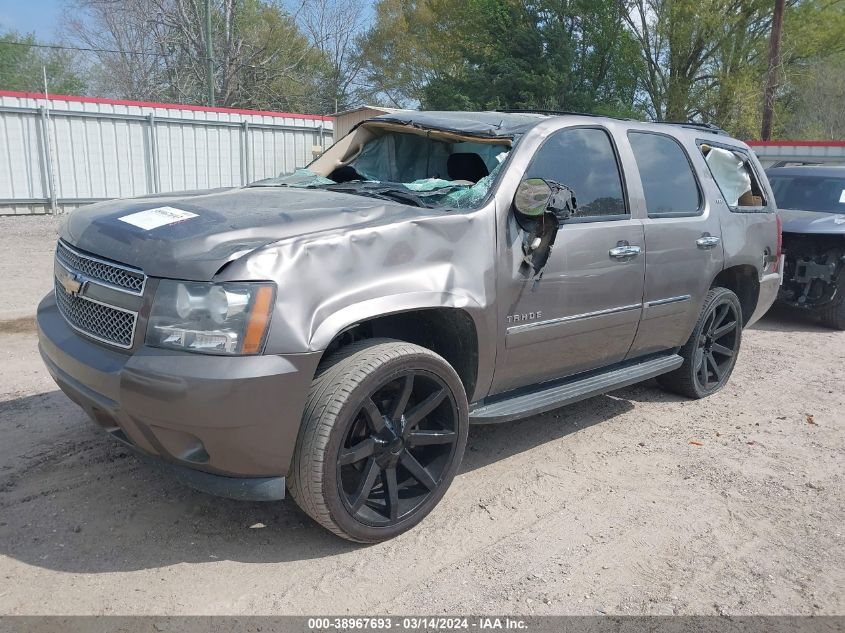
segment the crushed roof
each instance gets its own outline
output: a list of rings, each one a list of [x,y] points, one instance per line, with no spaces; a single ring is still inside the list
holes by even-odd
[[[368,121],[385,121],[424,128],[456,132],[476,136],[509,138],[526,132],[539,123],[549,118],[549,115],[530,113],[479,112],[445,111],[421,111],[401,110],[368,119]]]

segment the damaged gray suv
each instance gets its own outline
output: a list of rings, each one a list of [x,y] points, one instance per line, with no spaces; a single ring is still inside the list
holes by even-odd
[[[41,354],[56,383],[107,432],[143,453],[159,457],[185,482],[212,493],[243,499],[281,499],[287,489],[302,509],[327,529],[354,542],[376,542],[393,537],[419,523],[440,500],[459,468],[471,423],[509,422],[656,376],[663,387],[695,399],[714,393],[728,381],[740,350],[743,329],[770,308],[779,288],[780,238],[767,178],[747,146],[713,127],[659,124],[578,115],[401,111],[365,121],[308,166],[294,174],[240,188],[179,193],[101,203],[71,212],[61,229],[55,260],[55,288],[37,309]]]

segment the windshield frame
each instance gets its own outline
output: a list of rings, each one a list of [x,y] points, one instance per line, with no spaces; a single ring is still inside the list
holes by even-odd
[[[407,125],[375,119],[371,119],[358,124],[350,133],[339,139],[306,166],[288,174],[284,174],[252,183],[246,186],[253,187],[285,187],[316,190],[324,189],[330,191],[336,186],[348,185],[349,191],[343,192],[352,195],[367,195],[374,198],[371,194],[351,191],[354,187],[377,190],[381,187],[388,189],[406,190],[411,195],[415,194],[425,203],[428,196],[419,194],[440,191],[451,188],[444,187],[422,192],[409,187],[405,188],[406,183],[391,181],[373,181],[367,180],[343,182],[319,182],[329,179],[322,175],[326,170],[324,165],[326,157],[331,155],[332,151],[336,153],[347,150],[340,144],[349,139],[360,129],[369,126],[381,132],[397,133],[427,137],[429,133],[444,134],[444,139],[432,139],[455,143],[467,141],[501,146],[507,154],[500,164],[490,170],[491,174],[497,172],[480,200],[470,206],[460,206],[444,201],[424,204],[420,208],[451,211],[471,211],[480,209],[489,204],[500,186],[519,141],[525,135],[521,133],[511,133],[500,136],[486,136],[433,126]],[[315,182],[310,183],[306,180],[291,182],[299,171],[307,171],[314,175]],[[348,154],[336,157],[338,166],[354,164],[355,156],[347,158]],[[466,185],[467,190],[475,185]],[[457,189],[462,185],[452,185]],[[303,173],[303,179],[308,177]]]

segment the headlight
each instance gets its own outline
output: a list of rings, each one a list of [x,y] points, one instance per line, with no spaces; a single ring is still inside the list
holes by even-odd
[[[261,353],[274,302],[275,285],[268,282],[238,282],[214,284],[210,283],[161,280],[157,289],[147,329],[146,342],[151,346],[214,354],[243,355]]]

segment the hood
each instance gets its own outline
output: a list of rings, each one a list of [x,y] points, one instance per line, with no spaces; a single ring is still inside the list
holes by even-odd
[[[783,209],[779,209],[778,213],[783,223],[783,231],[790,233],[815,234],[838,234],[845,235],[845,214]]]
[[[248,187],[241,188],[192,192],[109,201],[81,208],[70,213],[60,231],[60,236],[73,246],[99,256],[142,269],[149,276],[202,281],[209,280],[226,264],[268,244],[303,234],[362,227],[419,218],[441,212],[345,193],[277,187]]]

